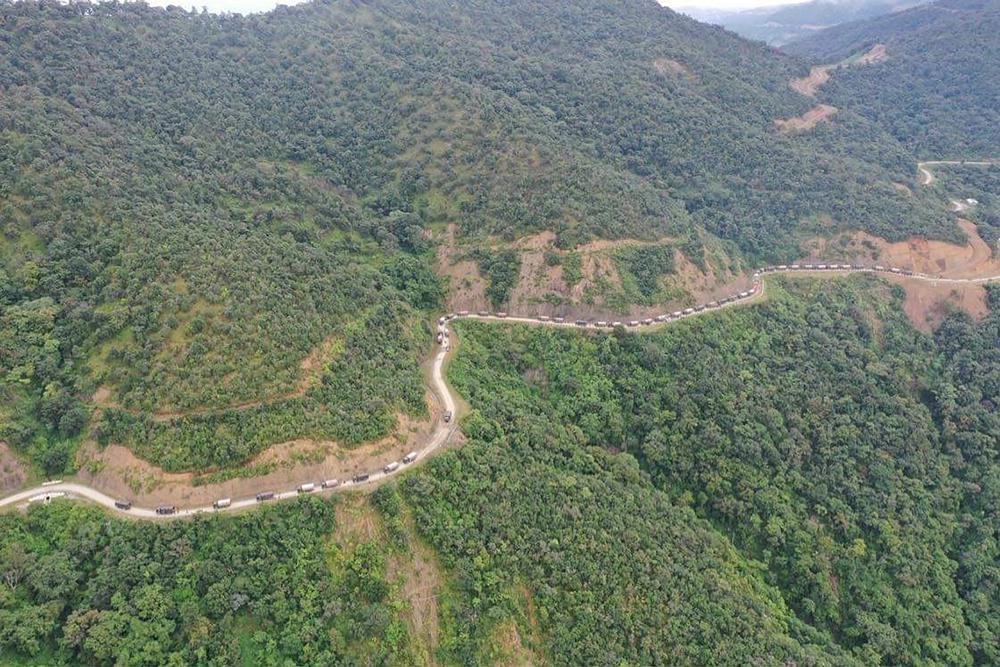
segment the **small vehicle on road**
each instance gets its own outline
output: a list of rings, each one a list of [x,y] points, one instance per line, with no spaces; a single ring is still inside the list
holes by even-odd
[[[129,511],[132,507],[132,502],[128,500],[123,499],[119,499],[115,501],[115,507],[120,510],[125,511]]]
[[[171,515],[175,514],[177,510],[176,506],[170,505],[160,505],[155,510],[158,515]]]
[[[452,411],[449,410],[444,412],[443,417],[444,422],[448,423],[452,421],[453,415]]]
[[[271,500],[275,498],[275,493],[270,491],[266,492],[261,492],[256,494],[256,502],[263,502]]]

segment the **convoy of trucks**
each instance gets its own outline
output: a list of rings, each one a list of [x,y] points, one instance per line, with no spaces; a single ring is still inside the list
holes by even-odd
[[[881,265],[867,266],[860,264],[827,263],[817,264],[808,263],[804,264],[784,264],[761,267],[753,273],[753,283],[752,288],[702,304],[693,305],[680,310],[638,320],[623,321],[577,319],[572,321],[574,325],[583,328],[594,327],[604,329],[624,326],[632,328],[651,325],[655,322],[661,323],[682,318],[693,314],[715,309],[733,302],[752,297],[759,291],[761,274],[766,273],[804,271],[862,271],[881,272],[906,276],[933,277],[906,269]],[[550,322],[563,325],[566,321],[565,316],[547,315],[539,315],[533,318],[518,318],[522,319],[534,319],[539,322]],[[468,316],[469,311],[462,311],[451,313],[438,320],[440,325],[455,318]],[[509,313],[501,311],[492,314],[487,311],[478,311],[477,317],[507,318]]]
[[[757,294],[761,287],[760,277],[762,273],[785,272],[789,271],[846,270],[883,272],[900,275],[930,277],[924,274],[915,273],[911,270],[877,265],[868,268],[858,264],[792,264],[762,267],[753,274],[753,285],[751,289],[705,303],[639,320],[620,321],[616,320],[603,320],[591,321],[584,319],[575,320],[574,325],[581,327],[594,326],[601,329],[624,327],[635,328],[679,319],[697,313],[718,308],[735,301],[749,298]],[[438,317],[439,330],[436,337],[439,344],[444,344],[448,337],[446,323],[456,318],[469,317],[469,310],[455,312]],[[388,475],[396,472],[404,465],[412,464],[420,456],[416,450],[405,455],[401,460],[388,463],[382,469],[383,474]],[[45,502],[67,495],[62,490],[30,497],[28,503]],[[164,504],[155,508],[156,514],[164,516],[177,514],[177,506]],[[565,323],[565,316],[538,315],[535,319],[540,322]],[[275,499],[277,495],[272,490],[255,494],[256,502],[261,503]],[[122,511],[130,511],[133,506],[131,500],[119,499],[114,501],[114,507]],[[214,501],[212,507],[216,510],[230,508],[233,502],[229,497]],[[299,494],[311,493],[317,489],[317,484],[309,482],[299,485],[296,490]],[[319,483],[320,488],[327,490],[342,486],[338,479],[328,479]],[[350,481],[356,485],[370,480],[370,473],[354,474]],[[505,318],[509,315],[501,310],[493,315],[486,311],[478,311],[477,316]],[[453,418],[453,411],[447,410],[443,414],[443,421],[448,424]],[[43,483],[43,486],[59,484],[61,479]]]

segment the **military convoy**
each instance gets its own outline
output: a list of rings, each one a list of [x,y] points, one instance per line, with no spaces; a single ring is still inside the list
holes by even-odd
[[[592,321],[584,319],[574,320],[573,325],[580,327],[594,327],[602,329],[625,327],[634,328],[681,319],[694,314],[719,308],[731,303],[752,297],[761,290],[760,274],[796,271],[862,271],[881,272],[899,275],[929,277],[911,270],[879,265],[868,267],[857,264],[784,264],[759,268],[753,275],[753,283],[750,289],[705,303],[639,320],[620,321],[616,320],[602,320]],[[437,334],[437,343],[444,344],[448,337],[448,331],[444,324],[452,320],[471,316],[467,309],[438,317],[438,324],[441,328]],[[382,474],[389,475],[395,473],[404,465],[410,464],[417,460],[419,453],[414,451],[405,455],[401,460],[388,463],[382,469]],[[561,316],[540,315],[535,318],[538,322],[565,324],[567,319]],[[177,514],[176,506],[163,504],[154,509],[157,515],[168,516]],[[258,503],[270,501],[278,497],[274,491],[258,492],[255,497]],[[309,494],[317,489],[316,483],[303,483],[296,488],[297,494]],[[216,510],[230,508],[233,502],[229,497],[214,501],[212,508]],[[114,500],[114,506],[121,511],[132,510],[132,501],[125,499]],[[320,488],[327,490],[339,487],[342,483],[336,479],[328,479],[319,483]],[[350,483],[358,484],[369,481],[371,473],[357,473],[350,479]],[[56,492],[32,497],[30,501],[46,501],[66,494]],[[475,317],[487,317],[506,318],[509,314],[502,311],[492,314],[486,311],[478,311]],[[451,410],[443,412],[443,421],[448,424],[454,418]]]
[[[713,310],[734,302],[752,297],[759,291],[761,274],[800,271],[861,271],[882,272],[906,276],[931,277],[908,269],[878,265],[866,266],[859,264],[823,263],[817,264],[808,263],[804,264],[785,264],[764,266],[754,271],[752,288],[703,304],[699,304],[675,311],[640,320],[620,321],[575,319],[572,324],[581,328],[593,327],[603,329],[622,327],[635,328],[679,319],[701,312]],[[567,323],[564,316],[539,315],[534,318],[537,322],[561,324]],[[439,324],[455,319],[469,316],[469,311],[464,310],[448,314],[439,319]],[[507,318],[509,313],[500,311],[492,314],[487,311],[478,311],[477,317]]]

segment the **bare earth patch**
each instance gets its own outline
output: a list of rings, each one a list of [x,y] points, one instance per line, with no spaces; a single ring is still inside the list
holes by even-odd
[[[436,271],[439,275],[447,278],[449,283],[448,305],[453,311],[466,310],[474,311],[488,308],[489,303],[485,295],[486,281],[480,274],[476,262],[469,260],[461,260],[457,257],[461,252],[458,247],[456,238],[458,231],[457,225],[453,223],[447,226],[444,236],[438,244]]]
[[[801,78],[792,80],[789,85],[794,90],[806,96],[812,97],[823,84],[829,80],[831,72],[836,69],[836,65],[831,65],[821,65],[812,67],[808,76]]]
[[[821,86],[827,82],[834,71],[840,67],[859,66],[869,65],[887,58],[887,52],[884,44],[876,44],[867,52],[854,59],[849,59],[842,63],[820,65],[812,67],[808,76],[790,81],[789,85],[794,90],[806,96],[813,97]]]
[[[810,251],[804,262],[835,259],[892,266],[949,278],[969,278],[1000,274],[1000,260],[994,257],[991,248],[979,235],[973,222],[960,218],[957,223],[969,241],[964,245],[917,238],[895,243],[861,232],[838,236],[828,239],[813,239],[804,244]],[[885,276],[903,287],[907,294],[904,308],[914,325],[927,332],[937,326],[950,308],[958,308],[978,319],[987,313],[985,289],[982,285],[935,283],[910,280],[896,276]]]
[[[678,61],[666,58],[659,58],[652,60],[653,67],[658,74],[665,75],[680,75],[691,76],[689,68]]]
[[[444,574],[436,555],[416,534],[412,520],[408,520],[409,542],[409,553],[404,555],[395,555],[387,562],[390,579],[398,581],[400,585],[400,596],[407,604],[406,621],[411,635],[416,641],[416,646],[420,649],[424,663],[430,666],[439,664],[435,656],[439,641],[440,626],[438,597],[444,588]]]
[[[777,119],[773,122],[780,133],[787,134],[792,134],[804,132],[811,129],[821,122],[829,119],[838,112],[838,108],[825,104],[821,104],[814,107],[801,116],[785,119]]]
[[[491,644],[496,647],[499,654],[494,664],[506,667],[522,667],[539,664],[532,651],[523,644],[518,626],[512,619],[499,624],[493,632]]]
[[[27,472],[23,465],[5,442],[0,442],[0,492],[4,493],[19,489],[27,479]]]
[[[884,44],[876,44],[871,49],[856,60],[853,64],[860,65],[868,65],[887,59],[887,52]]]
[[[520,273],[504,309],[519,315],[543,315],[593,319],[618,319],[643,318],[660,314],[667,308],[683,307],[697,300],[708,301],[749,286],[749,279],[726,271],[719,276],[709,267],[704,273],[676,249],[674,257],[675,273],[665,277],[665,287],[679,296],[672,300],[649,307],[634,306],[626,313],[608,304],[608,298],[621,291],[623,282],[615,258],[615,251],[624,248],[674,243],[677,239],[670,237],[651,239],[596,239],[569,251],[555,247],[555,235],[550,230],[521,238],[508,246],[517,251],[521,260]],[[450,310],[492,310],[479,288],[471,299],[467,288],[454,289],[457,264],[440,261],[444,257],[455,254],[453,231],[443,239],[451,248],[439,250],[439,271],[450,277],[453,288],[447,300]],[[572,254],[580,258],[580,279],[573,284],[568,284],[562,261],[551,266],[546,260],[546,256],[555,255],[563,260]],[[462,272],[466,277],[476,270],[471,265]],[[497,239],[492,246],[498,248],[503,245]]]
[[[93,442],[83,443],[77,453],[78,480],[113,496],[128,498],[141,505],[152,506],[168,502],[184,507],[209,504],[216,499],[249,497],[262,490],[291,488],[305,482],[319,482],[326,479],[346,479],[362,472],[371,472],[417,449],[432,435],[441,410],[438,402],[430,397],[432,419],[417,422],[404,415],[398,415],[396,432],[380,440],[351,448],[344,448],[334,442],[303,439],[274,444],[246,463],[244,467],[269,466],[271,471],[253,477],[196,485],[197,472],[170,473],[137,456],[126,447],[114,444],[102,448]],[[456,432],[451,441],[455,446],[462,441],[461,432]]]

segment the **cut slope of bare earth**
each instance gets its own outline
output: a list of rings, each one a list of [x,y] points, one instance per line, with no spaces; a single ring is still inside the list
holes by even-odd
[[[263,472],[254,476],[201,484],[196,483],[199,475],[193,472],[170,473],[137,456],[126,447],[113,444],[102,448],[92,441],[82,444],[77,454],[78,480],[109,495],[129,498],[139,505],[150,506],[166,503],[188,506],[207,505],[220,498],[241,498],[253,496],[261,490],[290,488],[306,481],[318,482],[327,479],[347,479],[359,473],[375,470],[392,461],[397,461],[411,451],[419,450],[434,431],[442,410],[437,401],[430,398],[431,420],[413,421],[405,415],[397,415],[397,432],[383,439],[351,448],[344,448],[334,442],[303,439],[272,445],[245,464],[246,469],[260,468]],[[462,442],[461,432],[456,432],[450,441],[454,446]]]
[[[789,84],[792,89],[806,96],[813,97],[822,85],[826,83],[835,70],[842,67],[869,65],[887,59],[886,48],[884,44],[876,44],[867,52],[855,58],[849,58],[839,63],[827,64],[812,67],[808,76],[792,80]]]
[[[800,116],[786,119],[776,119],[774,123],[779,132],[786,134],[793,134],[810,130],[821,122],[829,119],[838,112],[838,108],[825,104],[819,104]]]
[[[677,240],[669,237],[652,240],[633,239],[595,240],[568,251],[555,247],[555,233],[546,231],[519,239],[509,246],[518,252],[521,262],[519,277],[504,308],[520,315],[544,315],[591,319],[642,318],[662,313],[664,308],[681,307],[694,303],[712,300],[750,286],[749,277],[725,271],[717,275],[714,269],[701,270],[678,250],[674,252],[675,272],[665,278],[665,286],[684,297],[647,307],[634,306],[626,314],[604,302],[608,293],[622,290],[622,280],[614,256],[615,251],[623,248],[671,243]],[[485,284],[474,262],[458,259],[463,254],[458,248],[455,228],[449,227],[441,240],[442,246],[438,252],[438,272],[449,279],[448,310],[465,311],[495,310],[485,297]],[[572,253],[580,257],[581,279],[572,285],[567,282],[562,262],[551,266],[545,261],[548,254],[565,258]]]
[[[967,245],[960,245],[920,238],[892,243],[862,232],[837,236],[830,239],[814,239],[805,244],[811,253],[802,261],[835,260],[881,264],[949,278],[973,278],[983,276],[1000,275],[1000,263],[989,246],[978,234],[975,224],[968,220],[958,219],[958,224],[968,239]],[[901,285],[906,292],[905,311],[915,326],[928,332],[938,325],[950,309],[956,308],[966,311],[975,318],[982,318],[988,312],[985,287],[979,284],[953,284],[908,280],[901,276],[886,275],[886,278]]]
[[[849,58],[839,63],[820,65],[812,67],[808,76],[790,81],[789,85],[794,90],[807,97],[815,97],[820,87],[829,80],[833,72],[840,68],[854,66],[864,66],[883,60],[887,57],[885,46],[878,43],[867,52],[856,57]],[[821,122],[829,120],[838,112],[837,108],[827,104],[818,104],[800,116],[774,120],[775,126],[780,133],[787,134],[793,134],[808,131]]]

